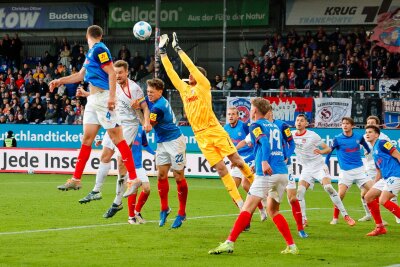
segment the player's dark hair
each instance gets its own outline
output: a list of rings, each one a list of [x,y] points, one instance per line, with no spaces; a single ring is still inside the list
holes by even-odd
[[[207,73],[205,69],[199,66],[197,66],[198,70],[206,77],[207,77]]]
[[[298,117],[302,117],[303,118],[308,122],[308,118],[306,114],[298,114],[297,118]]]
[[[122,60],[119,60],[114,63],[114,67],[119,68],[119,67],[123,67],[126,72],[128,69],[128,64],[126,61]]]
[[[161,79],[157,78],[153,78],[151,79],[150,79],[146,81],[147,85],[147,86],[152,87],[157,90],[164,90],[164,83]]]
[[[272,111],[272,107],[269,101],[263,98],[257,97],[259,98],[254,98],[251,102],[252,105],[257,108],[262,115],[263,115],[267,114],[271,109]]]
[[[88,27],[87,32],[87,34],[91,37],[96,39],[100,39],[103,35],[103,30],[100,26],[96,25],[91,25],[93,26]]]
[[[380,134],[380,130],[379,127],[378,127],[375,125],[369,125],[364,129],[372,129],[375,133]]]
[[[371,120],[375,120],[376,123],[379,127],[380,123],[380,119],[376,116],[371,115],[371,117],[370,115],[367,119],[367,121],[373,119]]]
[[[354,120],[352,118],[348,117],[343,117],[341,121],[344,122],[342,121],[347,121],[349,123],[353,126],[355,125]]]

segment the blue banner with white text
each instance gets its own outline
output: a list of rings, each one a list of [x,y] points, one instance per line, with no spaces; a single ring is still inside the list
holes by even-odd
[[[93,16],[94,12],[93,5],[86,3],[73,4],[65,3],[10,3],[6,4],[0,4],[0,29],[61,29],[86,28],[93,24]]]

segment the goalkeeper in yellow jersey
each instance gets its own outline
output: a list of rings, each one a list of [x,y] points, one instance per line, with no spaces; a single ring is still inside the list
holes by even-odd
[[[238,167],[245,177],[252,183],[255,178],[248,166],[239,155],[227,132],[221,126],[212,109],[211,85],[209,81],[206,77],[206,72],[203,68],[195,66],[191,60],[179,46],[177,37],[174,31],[172,46],[190,72],[188,84],[180,79],[175,71],[166,53],[166,49],[169,42],[168,34],[164,34],[160,37],[159,48],[162,63],[168,76],[176,89],[179,91],[188,120],[192,128],[199,147],[210,165],[216,169],[230,195],[240,209],[243,205],[243,201],[238,191],[235,183],[224,162],[224,158],[228,157],[233,166]]]

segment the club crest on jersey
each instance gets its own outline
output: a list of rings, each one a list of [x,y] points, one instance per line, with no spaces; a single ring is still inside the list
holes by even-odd
[[[98,57],[100,61],[100,63],[103,63],[109,61],[109,58],[107,52],[102,52],[104,53],[100,53],[98,56]]]
[[[260,127],[256,127],[258,128],[253,129],[253,131],[252,131],[256,139],[257,138],[262,134],[262,131]]]

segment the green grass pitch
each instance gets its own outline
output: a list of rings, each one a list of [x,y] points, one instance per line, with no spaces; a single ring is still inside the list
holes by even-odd
[[[187,208],[188,219],[180,229],[171,230],[169,228],[176,214],[178,205],[175,182],[170,178],[170,204],[172,212],[165,227],[158,227],[159,203],[156,180],[151,178],[152,192],[141,213],[149,223],[142,225],[128,225],[127,220],[127,210],[125,201],[125,208],[110,219],[105,219],[101,216],[110,206],[114,197],[115,187],[115,177],[108,177],[103,189],[103,200],[79,205],[78,200],[87,194],[92,188],[94,181],[94,175],[84,176],[82,190],[64,192],[56,190],[56,186],[65,182],[68,177],[64,175],[56,175],[0,174],[0,266],[230,266],[386,266],[400,263],[399,243],[400,237],[400,225],[396,224],[393,216],[381,206],[381,210],[384,218],[389,223],[387,236],[368,237],[364,235],[375,227],[373,222],[358,223],[353,227],[349,227],[341,218],[338,225],[329,225],[332,213],[332,204],[320,185],[316,185],[314,191],[308,191],[306,195],[309,225],[306,230],[310,237],[302,240],[298,237],[294,221],[286,200],[281,207],[282,213],[287,219],[296,242],[300,250],[300,255],[281,255],[280,252],[286,245],[269,217],[266,222],[260,223],[258,212],[254,214],[250,231],[242,233],[235,245],[234,254],[208,255],[208,250],[215,247],[226,238],[236,218],[238,211],[219,180],[211,179],[188,179],[189,193]],[[358,189],[354,185],[346,196],[345,205],[352,217],[357,219],[363,216]]]

